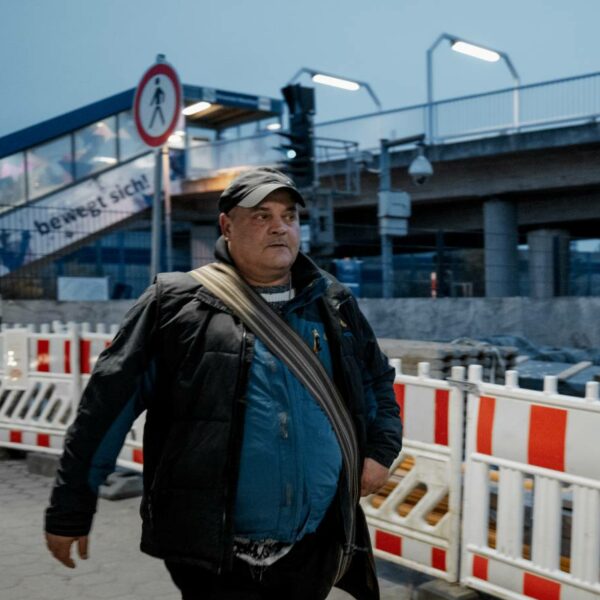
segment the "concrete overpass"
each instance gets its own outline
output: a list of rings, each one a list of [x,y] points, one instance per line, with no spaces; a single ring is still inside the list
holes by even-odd
[[[530,294],[535,297],[548,297],[565,294],[570,237],[597,237],[600,218],[600,100],[586,87],[600,75],[592,75],[528,86],[521,89],[521,104],[525,106],[522,123],[515,129],[505,111],[496,110],[499,122],[482,129],[481,118],[473,118],[477,127],[452,130],[438,117],[438,130],[448,134],[428,140],[426,153],[434,168],[434,176],[423,187],[414,186],[406,171],[415,154],[415,148],[402,149],[391,155],[392,187],[411,192],[413,209],[408,237],[396,239],[395,252],[400,253],[416,245],[436,246],[442,231],[444,246],[484,247],[486,296],[516,296],[517,245],[528,244]],[[320,125],[316,127],[317,145],[320,136],[340,136],[359,142],[359,150],[369,149],[375,158],[370,170],[360,167],[357,157],[343,157],[320,161],[321,187],[338,190],[333,197],[337,255],[359,255],[367,241],[376,253],[378,240],[377,223],[377,192],[380,178],[372,172],[378,163],[377,139],[421,132],[422,118],[428,109],[427,104]],[[216,197],[229,177],[187,180],[178,204],[187,217],[213,224],[216,215]],[[486,113],[484,106],[512,101],[512,89],[440,102],[434,107],[440,115],[457,116],[461,111]],[[357,189],[347,189],[348,170],[359,168]],[[549,98],[541,108],[526,100],[540,97],[542,91]],[[582,94],[585,100],[583,110],[573,110],[576,103],[582,104]],[[543,112],[547,118],[541,120],[535,110]]]

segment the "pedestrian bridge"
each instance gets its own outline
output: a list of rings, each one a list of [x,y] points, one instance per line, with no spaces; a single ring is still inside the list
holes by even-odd
[[[131,108],[136,90],[132,89],[0,139],[0,277],[36,262],[73,249],[86,240],[125,223],[142,214],[151,206],[154,190],[154,155],[140,139],[136,131]],[[232,150],[226,139],[248,128],[253,131],[281,121],[283,101],[184,84],[183,95],[185,106],[202,106],[201,111],[187,115],[170,139],[172,193],[178,194],[186,169],[185,156],[188,149],[190,165],[197,171],[200,165],[208,172],[215,173],[225,168],[251,164],[251,157],[276,161],[268,153],[268,143],[275,145],[272,139],[255,144],[238,145]]]

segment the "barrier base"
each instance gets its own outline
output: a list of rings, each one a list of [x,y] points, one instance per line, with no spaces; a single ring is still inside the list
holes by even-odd
[[[434,580],[421,585],[413,593],[413,600],[478,600],[482,598],[478,593],[470,589],[463,587],[458,584],[453,584],[440,580]]]
[[[55,477],[59,462],[59,456],[35,452],[28,452],[26,458],[27,468],[30,473],[51,477]]]
[[[143,492],[143,481],[140,473],[129,471],[117,471],[108,476],[106,481],[99,489],[99,496],[109,500],[116,500],[141,496]]]

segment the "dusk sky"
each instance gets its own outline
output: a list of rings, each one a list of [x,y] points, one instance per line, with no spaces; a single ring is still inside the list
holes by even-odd
[[[0,119],[1,136],[136,86],[143,72],[161,51],[175,67],[185,83],[274,97],[301,66],[310,67],[369,82],[386,108],[396,108],[426,101],[426,50],[443,31],[508,53],[525,84],[586,73],[600,70],[600,3],[596,0],[375,0],[303,0],[295,3],[278,0],[101,0],[0,0],[0,59],[2,66],[2,108]],[[434,74],[437,99],[508,87],[513,83],[504,62],[486,63],[452,52],[447,44],[436,50]],[[352,93],[317,86],[317,122],[374,111],[374,104],[364,91]],[[311,84],[306,76],[299,82]]]

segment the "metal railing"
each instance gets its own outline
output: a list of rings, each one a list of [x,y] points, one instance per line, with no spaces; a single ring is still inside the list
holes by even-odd
[[[281,148],[283,140],[277,133],[262,133],[257,135],[196,145],[189,148],[187,152],[187,176],[190,180],[216,176],[220,171],[239,168],[262,166],[276,166],[286,159]],[[330,182],[333,190],[342,193],[358,193],[360,189],[360,175],[355,159],[358,154],[358,143],[344,139],[317,137],[315,141],[315,158],[317,179],[326,179]],[[334,178],[340,174],[339,168],[331,168],[332,163],[340,163],[344,165],[341,182]]]
[[[216,175],[219,171],[234,168],[275,164],[283,158],[281,152],[277,149],[281,142],[281,138],[275,133],[265,133],[257,135],[229,140],[216,141],[189,147],[187,151],[187,179],[197,179]]]
[[[458,139],[472,139],[510,132],[550,128],[594,120],[600,118],[600,72],[521,86],[519,90],[519,118],[515,123],[514,106],[515,87],[495,91],[439,101],[432,103],[433,131],[429,144],[439,144]],[[363,150],[378,150],[380,138],[394,139],[401,136],[414,135],[425,131],[429,107],[426,103],[321,123],[314,127],[318,136],[340,137],[354,139]]]

